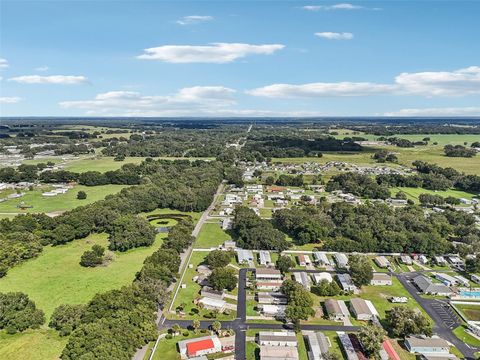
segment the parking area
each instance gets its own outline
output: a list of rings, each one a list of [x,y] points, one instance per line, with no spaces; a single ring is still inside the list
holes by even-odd
[[[453,329],[457,327],[462,323],[458,316],[455,312],[450,306],[447,302],[437,300],[433,300],[430,305],[437,315],[439,319],[443,322],[444,326],[448,327],[449,329]]]

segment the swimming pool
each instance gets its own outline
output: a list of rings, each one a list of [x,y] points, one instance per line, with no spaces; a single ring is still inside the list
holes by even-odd
[[[476,298],[480,298],[480,291],[460,291],[459,294],[462,297]]]

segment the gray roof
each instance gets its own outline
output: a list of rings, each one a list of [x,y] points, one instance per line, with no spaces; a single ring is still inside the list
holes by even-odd
[[[328,353],[329,351],[329,342],[326,336],[321,332],[313,332],[306,334],[312,353],[317,354],[321,354]]]
[[[449,343],[445,340],[441,338],[433,338],[411,337],[407,337],[404,341],[408,342],[411,347],[450,347]]]

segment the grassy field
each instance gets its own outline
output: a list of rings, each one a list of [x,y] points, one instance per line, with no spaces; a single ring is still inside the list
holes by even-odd
[[[0,292],[20,291],[29,295],[31,299],[35,301],[37,306],[45,312],[48,319],[55,308],[64,303],[75,304],[86,303],[97,293],[115,289],[131,283],[136,273],[141,267],[144,259],[159,247],[161,241],[157,240],[151,247],[133,249],[123,253],[115,253],[113,262],[106,267],[88,268],[80,267],[79,262],[80,258],[84,251],[89,250],[93,244],[107,245],[107,234],[95,234],[81,240],[77,240],[65,245],[53,247],[46,247],[43,252],[38,258],[30,260],[11,269],[6,276],[0,279]]]
[[[455,304],[455,307],[461,311],[466,317],[468,320],[473,321],[480,321],[480,304],[478,305],[459,304]]]
[[[183,330],[181,334],[176,336],[171,339],[161,339],[158,344],[153,359],[156,360],[170,359],[173,360],[180,359],[180,355],[178,352],[176,345],[178,341],[190,339],[194,338],[209,335],[207,334],[198,332],[197,334],[190,331],[188,336],[183,336]]]
[[[199,234],[197,239],[194,245],[195,248],[204,249],[204,248],[217,247],[225,242],[226,240],[230,240],[232,238],[224,231],[223,231],[219,224],[215,223],[205,223],[202,227]]]
[[[49,186],[43,186],[31,191],[26,191],[23,197],[15,199],[10,199],[0,203],[0,213],[44,213],[65,211],[103,199],[107,195],[116,193],[126,186],[122,185],[108,185],[89,187],[80,185],[76,185],[66,193],[51,197],[43,197],[42,193],[53,188]],[[85,191],[87,195],[87,199],[81,200],[76,199],[78,191]],[[34,206],[23,211],[16,206],[22,202],[28,206]]]
[[[465,331],[467,327],[465,326],[467,325],[460,325],[460,326],[453,330],[453,332],[457,338],[468,344],[476,347],[480,347],[480,340],[477,338],[471,335]]]
[[[423,188],[403,187],[395,187],[390,189],[393,198],[397,192],[402,191],[406,194],[408,198],[418,203],[418,199],[421,194],[426,194],[439,195],[445,198],[446,197],[451,196],[457,198],[465,198],[470,200],[476,195],[474,194],[462,191],[451,189],[444,191],[438,191],[428,190]]]
[[[30,360],[54,360],[58,359],[63,349],[67,342],[67,338],[60,337],[56,331],[39,329],[40,330],[28,330],[22,333],[18,333],[13,335],[9,335],[4,332],[0,332],[0,359],[5,360],[17,360],[21,359]]]

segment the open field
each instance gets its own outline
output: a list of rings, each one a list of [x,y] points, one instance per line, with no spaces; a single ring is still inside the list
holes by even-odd
[[[401,191],[403,192],[408,196],[406,197],[418,203],[418,199],[421,194],[426,194],[439,195],[445,198],[446,197],[451,196],[457,198],[463,198],[471,200],[475,195],[475,194],[470,193],[462,191],[451,189],[444,191],[440,191],[428,190],[423,188],[403,187],[395,187],[390,189],[393,198],[397,192]]]
[[[468,344],[476,347],[480,347],[480,340],[477,338],[471,335],[465,331],[467,327],[464,325],[460,325],[460,326],[456,328],[453,332],[457,338]]]
[[[217,247],[222,244],[227,240],[232,238],[224,231],[222,229],[218,223],[205,223],[202,227],[199,234],[197,239],[194,244],[194,248],[198,248],[200,249],[204,248]]]
[[[5,360],[16,360],[20,359],[31,360],[54,360],[58,359],[67,341],[67,337],[60,337],[56,331],[50,330],[39,329],[37,330],[28,330],[22,333],[18,333],[13,335],[9,335],[4,332],[0,332],[0,359]]]
[[[479,305],[459,304],[455,304],[455,307],[459,310],[465,315],[468,320],[475,321],[480,321],[480,303]]]
[[[82,240],[76,240],[68,244],[54,247],[50,246],[44,248],[43,253],[37,258],[29,260],[11,269],[6,276],[0,279],[0,292],[20,291],[29,295],[31,299],[35,301],[37,306],[44,311],[48,320],[56,306],[63,304],[76,304],[87,303],[95,294],[119,288],[132,282],[135,274],[142,266],[144,259],[156,250],[160,245],[161,241],[157,238],[156,242],[150,247],[133,249],[123,253],[115,253],[113,261],[107,267],[85,268],[80,266],[79,261],[83,252],[90,249],[95,243],[107,247],[107,234],[94,234]]]
[[[26,191],[24,197],[13,199],[9,199],[0,203],[0,213],[37,213],[60,212],[73,209],[79,206],[86,205],[105,198],[105,196],[119,192],[126,185],[106,185],[89,187],[81,185],[77,185],[66,193],[51,197],[43,197],[42,193],[53,188],[49,186],[43,186],[30,191]],[[78,191],[85,191],[87,195],[87,199],[81,200],[76,199]],[[34,207],[22,210],[16,207],[22,202],[27,206],[32,206]]]

